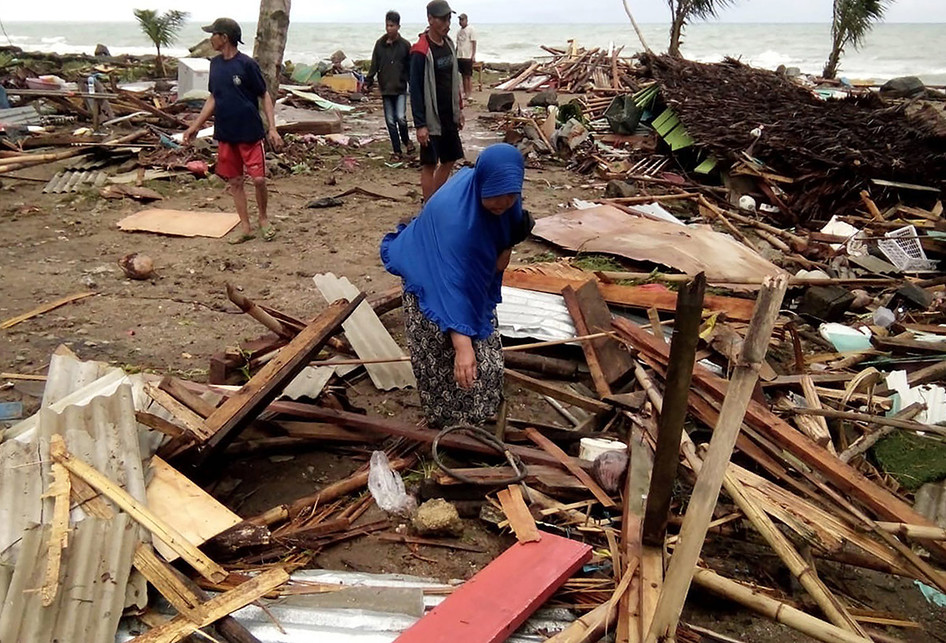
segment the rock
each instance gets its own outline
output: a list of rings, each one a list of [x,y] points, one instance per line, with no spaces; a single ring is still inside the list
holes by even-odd
[[[607,451],[597,456],[592,465],[591,473],[596,482],[609,494],[617,493],[621,487],[621,484],[628,467],[628,457],[626,451]]]
[[[147,279],[152,275],[154,270],[153,261],[149,256],[137,253],[131,253],[121,258],[118,262],[118,264],[129,278],[137,280],[143,280]]]
[[[880,95],[887,98],[905,98],[919,96],[925,94],[926,90],[925,86],[921,80],[915,76],[893,78],[880,87]]]
[[[558,106],[558,98],[557,93],[554,89],[540,92],[537,94],[529,101],[528,106],[532,107],[541,106],[539,107]]]
[[[100,57],[104,56],[107,57],[111,56],[109,49],[105,45],[101,44],[97,44],[94,53],[94,57]]]
[[[190,57],[201,58],[211,58],[217,55],[217,53],[212,46],[209,38],[206,38],[190,48],[189,53]]]
[[[506,112],[511,110],[515,103],[515,95],[511,92],[499,93],[495,92],[490,94],[487,107],[489,112]]]
[[[413,529],[421,536],[438,535],[452,535],[457,536],[462,535],[463,529],[462,522],[456,509],[452,504],[442,499],[438,498],[429,500],[419,506],[412,520]]]
[[[343,200],[333,197],[322,197],[310,201],[306,204],[305,208],[321,208],[338,207],[343,205]]]
[[[616,179],[608,182],[605,192],[605,197],[612,198],[633,197],[639,195],[639,190],[636,184],[631,182]]]
[[[341,50],[337,50],[331,55],[330,59],[333,64],[337,65],[347,58],[346,54]]]

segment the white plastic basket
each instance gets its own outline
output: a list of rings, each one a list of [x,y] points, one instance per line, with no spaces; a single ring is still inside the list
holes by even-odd
[[[910,225],[885,233],[885,238],[878,242],[879,248],[890,261],[902,271],[924,271],[937,269],[938,262],[927,259],[914,226]]]

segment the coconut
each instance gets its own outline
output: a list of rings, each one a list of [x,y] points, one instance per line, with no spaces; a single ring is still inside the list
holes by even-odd
[[[131,253],[121,258],[117,263],[130,279],[143,280],[150,278],[154,271],[153,261],[149,256],[137,253]]]

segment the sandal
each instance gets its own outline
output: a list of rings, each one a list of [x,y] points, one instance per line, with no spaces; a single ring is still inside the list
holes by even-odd
[[[277,232],[274,225],[270,225],[260,228],[260,234],[264,241],[268,242],[274,240]]]
[[[232,235],[228,240],[228,244],[232,245],[236,245],[241,244],[254,239],[254,235],[250,233],[242,233],[242,232],[236,235]]]

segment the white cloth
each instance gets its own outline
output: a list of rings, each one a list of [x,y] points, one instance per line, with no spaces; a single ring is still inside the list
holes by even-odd
[[[472,26],[468,26],[459,30],[457,34],[457,55],[458,59],[469,59],[473,57],[473,43],[477,41],[476,31]]]

